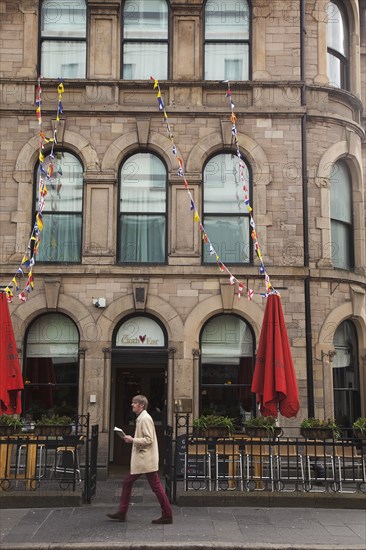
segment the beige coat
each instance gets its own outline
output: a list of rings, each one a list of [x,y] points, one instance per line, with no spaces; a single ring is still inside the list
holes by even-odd
[[[130,474],[143,474],[158,471],[159,456],[157,438],[153,420],[146,410],[143,410],[138,416],[136,420],[136,426],[132,450],[131,457],[131,461]]]

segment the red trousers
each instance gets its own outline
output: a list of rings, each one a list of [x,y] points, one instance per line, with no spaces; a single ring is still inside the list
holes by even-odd
[[[155,494],[160,504],[162,511],[162,517],[172,517],[172,510],[169,501],[160,481],[158,474],[158,472],[151,472],[145,474],[151,488]],[[120,499],[119,508],[119,512],[123,513],[127,513],[131,495],[132,487],[135,481],[144,474],[127,474],[123,482],[123,487]]]

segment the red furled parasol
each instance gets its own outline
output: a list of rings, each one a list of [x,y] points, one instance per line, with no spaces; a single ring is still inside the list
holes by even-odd
[[[21,371],[12,324],[10,316],[6,293],[0,291],[0,415],[5,414],[21,414],[21,391],[24,387]]]
[[[260,338],[252,384],[252,392],[256,394],[262,416],[277,416],[278,410],[282,416],[289,418],[296,416],[300,408],[297,382],[281,303],[280,296],[276,294],[270,294],[267,299]]]

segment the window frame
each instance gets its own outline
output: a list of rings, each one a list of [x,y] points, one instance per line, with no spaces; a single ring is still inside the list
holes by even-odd
[[[350,222],[347,222],[334,217],[331,208],[332,180],[332,173],[330,177],[330,223],[331,245],[331,260],[334,269],[344,269],[348,271],[353,271],[355,268],[355,260],[354,237],[354,227],[353,204],[353,189],[351,172],[347,163],[344,159],[338,159],[333,165],[333,170],[339,164],[344,167],[348,175],[348,179],[350,196],[349,196],[351,208],[350,209]],[[349,260],[350,265],[346,267],[346,266],[335,264],[333,253],[333,247],[339,243],[334,241],[333,242],[332,229],[332,222],[335,222],[345,228],[347,233],[346,236],[348,247],[350,253]]]
[[[228,261],[219,254],[218,255],[220,259],[225,265],[242,266],[249,266],[253,264],[253,248],[251,236],[250,214],[248,210],[241,213],[237,213],[233,214],[229,213],[215,212],[205,213],[205,171],[208,164],[216,157],[222,155],[228,155],[233,156],[237,159],[237,151],[220,150],[222,151],[216,152],[207,159],[203,167],[202,174],[202,214],[203,226],[205,227],[207,218],[213,217],[223,219],[237,218],[248,219],[248,241],[243,243],[243,247],[248,247],[248,256],[249,260],[246,262],[243,261],[237,262]],[[253,202],[252,197],[253,193],[252,184],[252,171],[251,166],[241,151],[241,159],[244,163],[248,171],[249,179],[247,186],[249,190],[249,195],[250,205],[253,209]],[[214,265],[215,262],[211,261],[205,261],[205,251],[207,248],[207,243],[202,242],[201,260],[203,265],[208,266]],[[208,229],[206,232],[208,237],[212,243],[210,233]],[[246,209],[246,204],[242,206]],[[243,204],[244,202],[244,193],[243,195]]]
[[[69,80],[85,80],[88,76],[88,50],[89,34],[88,19],[89,21],[88,12],[88,4],[87,0],[85,0],[85,37],[65,37],[55,36],[57,37],[42,36],[42,25],[43,9],[45,0],[40,0],[39,15],[39,33],[38,56],[38,67],[37,74],[42,74],[43,78],[56,79],[59,77],[50,77],[43,74],[44,71],[42,67],[42,46],[43,42],[47,41],[56,42],[74,42],[85,43],[85,75],[82,77],[76,77],[75,79],[66,77]]]
[[[128,79],[124,78],[123,72],[124,62],[124,44],[139,44],[144,43],[165,44],[167,45],[167,60],[166,58],[167,73],[166,78],[163,78],[159,75],[149,75],[152,76],[156,76],[160,81],[169,80],[170,76],[170,57],[171,35],[171,8],[170,3],[166,0],[159,0],[165,2],[167,9],[167,39],[152,39],[142,40],[135,38],[125,38],[124,11],[125,13],[126,0],[124,0],[122,9],[121,10],[121,40],[120,71],[120,76],[121,80],[126,81],[137,81],[142,79]]]
[[[211,316],[204,324],[201,329],[199,337],[199,348],[200,352],[199,371],[199,378],[198,382],[199,392],[199,414],[205,414],[202,402],[202,391],[206,388],[222,388],[228,390],[235,388],[251,388],[252,380],[254,372],[256,356],[255,352],[256,348],[256,342],[255,333],[250,323],[239,315],[235,313],[218,313],[218,314]],[[202,337],[205,330],[210,323],[216,319],[222,317],[239,319],[239,320],[246,325],[250,332],[252,340],[252,356],[241,356],[244,357],[250,357],[251,361],[251,374],[250,383],[241,384],[231,383],[212,384],[206,383],[202,383],[203,370],[202,351]],[[256,398],[254,393],[251,393],[251,417],[256,416]]]
[[[84,221],[85,207],[84,203],[85,193],[84,166],[79,156],[72,151],[68,150],[69,149],[61,150],[55,147],[54,154],[56,158],[57,153],[66,153],[71,155],[79,162],[82,169],[83,178],[82,182],[81,205],[81,210],[77,212],[59,211],[57,213],[47,212],[47,207],[42,213],[42,215],[52,216],[53,215],[70,215],[81,216],[80,239],[79,260],[75,261],[53,260],[54,261],[40,260],[36,257],[36,263],[44,265],[80,265],[82,262]],[[33,178],[34,184],[32,206],[33,218],[33,227],[35,223],[38,210],[37,195],[38,197],[39,185],[38,172],[40,161],[37,160],[34,170],[34,174]],[[45,159],[50,155],[51,151],[47,151],[44,155]],[[40,247],[42,247],[42,238],[43,230],[41,233],[41,240]],[[46,206],[47,206],[48,193],[45,200]]]
[[[248,46],[248,76],[247,80],[243,80],[229,79],[230,81],[247,82],[252,80],[252,5],[251,0],[246,0],[248,8],[249,26],[248,38],[239,40],[233,39],[229,40],[211,39],[206,39],[206,9],[207,5],[211,0],[205,0],[202,13],[203,15],[202,50],[202,79],[205,81],[210,81],[210,78],[206,79],[205,77],[206,67],[206,45],[213,44],[239,44]],[[227,77],[223,76],[223,80]]]
[[[119,167],[118,178],[118,202],[117,225],[117,237],[116,241],[117,247],[116,256],[118,265],[131,266],[154,266],[158,265],[160,266],[167,265],[168,257],[168,221],[169,179],[169,174],[167,166],[163,158],[155,152],[148,149],[140,149],[138,150],[134,150],[123,159]],[[122,170],[124,165],[133,157],[140,154],[149,154],[158,158],[162,163],[165,169],[165,210],[164,214],[151,212],[128,212],[127,215],[132,216],[142,216],[147,217],[157,215],[164,216],[165,224],[164,247],[164,260],[161,262],[153,261],[155,262],[123,261],[120,256],[121,239],[122,231],[120,231],[120,220],[123,215],[121,211],[122,178]]]
[[[47,311],[35,317],[26,329],[24,337],[23,373],[24,380],[26,380],[28,357],[27,353],[29,344],[28,340],[30,331],[35,324],[41,319],[45,317],[57,316],[66,318],[72,324],[76,331],[78,336],[78,351],[76,363],[77,365],[77,371],[75,374],[76,382],[57,382],[53,383],[37,382],[25,382],[24,389],[22,392],[22,410],[26,412],[25,403],[26,405],[26,393],[33,387],[41,387],[47,389],[54,386],[57,390],[61,387],[67,387],[76,388],[76,409],[74,415],[67,414],[67,416],[78,416],[79,406],[80,373],[80,332],[76,323],[70,316],[64,313]],[[45,409],[43,411],[45,415],[48,410]]]
[[[333,82],[329,82],[329,84],[339,89],[342,89],[348,91],[350,90],[350,26],[348,17],[347,12],[343,3],[339,0],[330,0],[330,4],[333,4],[337,7],[342,18],[343,24],[347,31],[347,42],[346,46],[347,52],[347,56],[345,56],[339,51],[333,48],[328,45],[328,37],[327,40],[327,54],[333,58],[337,59],[340,63],[340,86]],[[328,16],[327,14],[327,25],[328,23]],[[330,76],[328,73],[328,79]]]

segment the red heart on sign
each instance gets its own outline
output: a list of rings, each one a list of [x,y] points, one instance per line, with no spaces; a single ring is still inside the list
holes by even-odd
[[[139,338],[141,342],[141,343],[145,343],[144,342],[146,338],[146,335],[142,336],[139,336]]]

